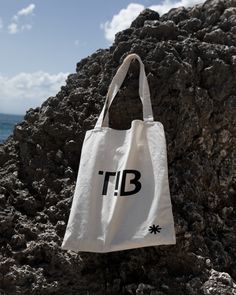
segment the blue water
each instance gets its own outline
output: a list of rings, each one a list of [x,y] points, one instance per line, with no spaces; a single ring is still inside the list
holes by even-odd
[[[20,115],[4,114],[0,113],[0,144],[4,142],[13,132],[15,125],[23,120],[24,115]]]

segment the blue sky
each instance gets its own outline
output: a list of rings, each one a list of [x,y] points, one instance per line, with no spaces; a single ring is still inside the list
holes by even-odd
[[[138,0],[134,1],[122,0],[88,0],[84,1],[76,0],[0,0],[0,36],[1,40],[0,59],[0,113],[24,114],[27,109],[38,106],[48,97],[56,94],[64,82],[67,75],[75,71],[76,64],[80,59],[89,55],[100,48],[107,48],[112,43],[115,32],[124,29],[129,26],[132,20],[146,7],[150,7],[162,14],[166,12],[172,7],[189,6],[203,2],[199,0],[181,0],[177,1],[171,0]]]

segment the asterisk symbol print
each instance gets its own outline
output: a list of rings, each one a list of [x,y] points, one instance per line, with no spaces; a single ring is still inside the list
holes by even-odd
[[[158,225],[154,225],[154,223],[151,227],[150,225],[149,228],[150,233],[154,233],[155,234],[160,233],[160,232],[162,228]]]

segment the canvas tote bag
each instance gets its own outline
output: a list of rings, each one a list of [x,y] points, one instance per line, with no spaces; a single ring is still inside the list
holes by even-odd
[[[109,88],[105,104],[94,129],[87,131],[84,139],[78,175],[68,222],[61,249],[76,251],[107,252],[165,244],[176,244],[175,233],[169,189],[167,163],[166,144],[163,125],[153,120],[153,116],[149,88],[143,64],[139,56],[135,54],[130,54],[124,60],[113,79]],[[139,93],[143,107],[143,120],[134,120],[130,129],[126,130],[117,130],[108,127],[109,108],[126,76],[130,63],[132,59],[137,59],[140,65],[139,86]]]

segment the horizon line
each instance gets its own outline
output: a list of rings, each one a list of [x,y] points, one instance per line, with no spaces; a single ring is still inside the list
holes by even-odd
[[[14,115],[19,116],[23,116],[27,113],[22,114],[21,112],[21,114],[17,113],[10,113],[0,112],[0,114],[5,115]]]

